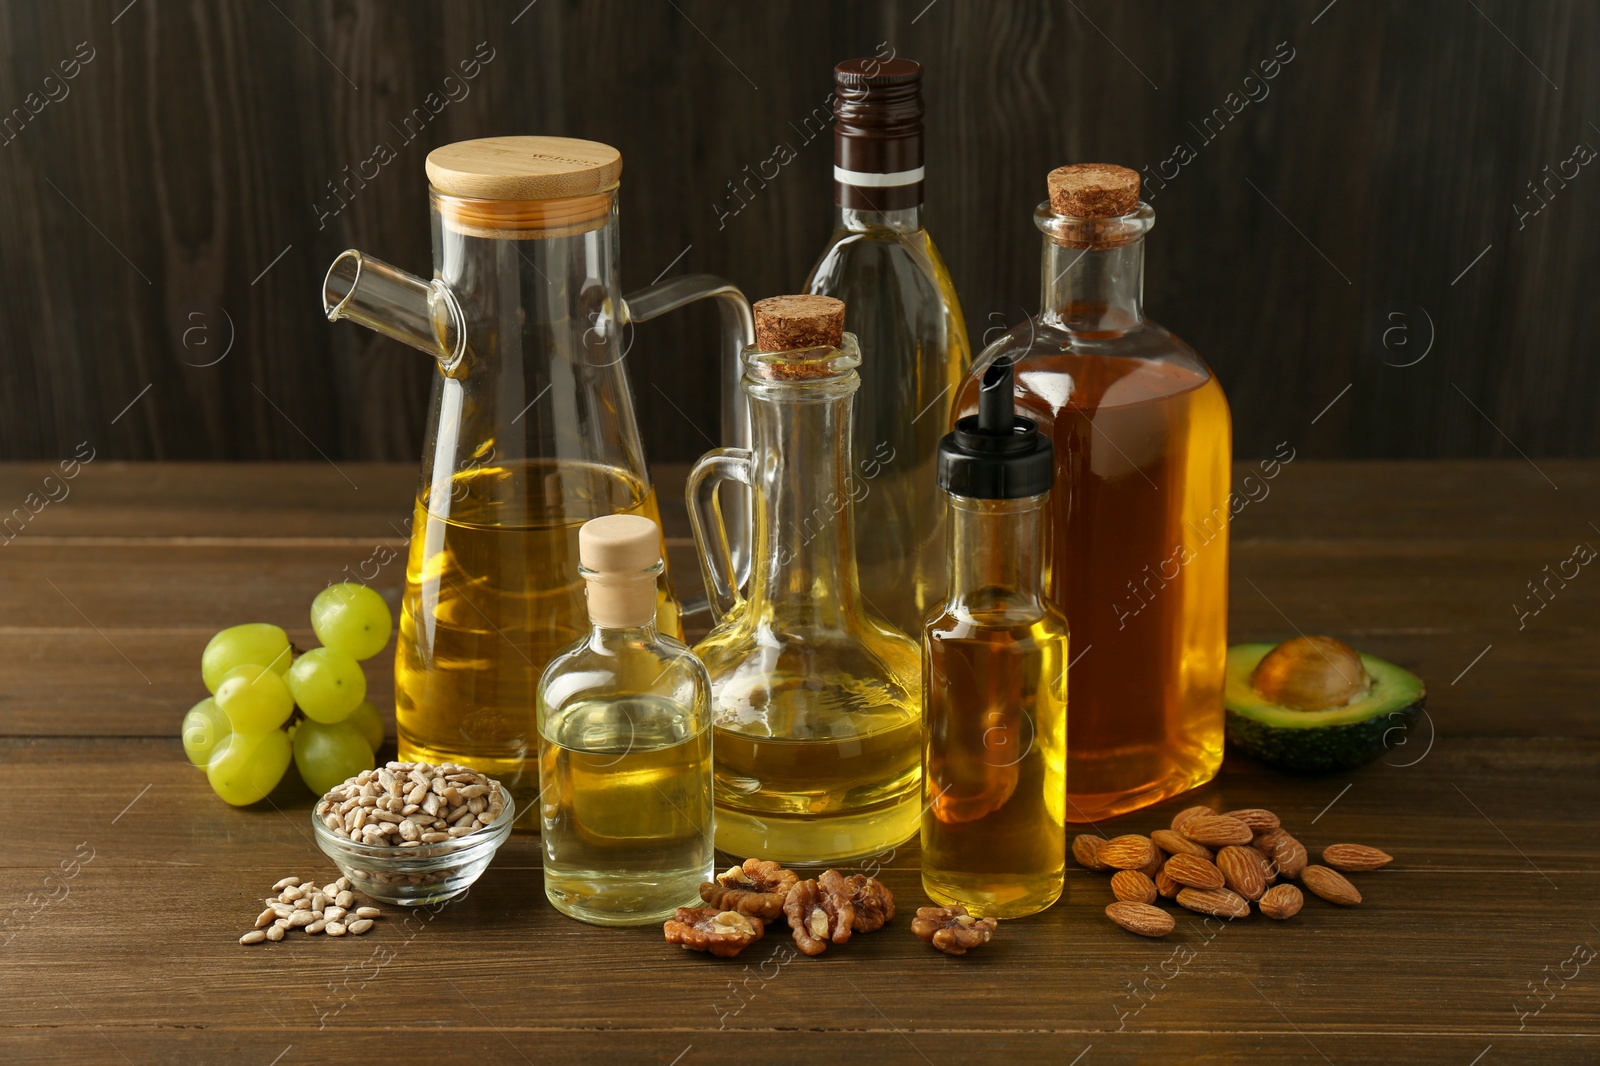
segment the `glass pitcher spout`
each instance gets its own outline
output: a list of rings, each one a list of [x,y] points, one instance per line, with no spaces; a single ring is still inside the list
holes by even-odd
[[[459,366],[466,350],[466,323],[458,300],[442,280],[425,280],[352,248],[341,253],[331,265],[325,278],[323,297],[325,314],[331,323],[347,319],[433,356],[447,373]]]

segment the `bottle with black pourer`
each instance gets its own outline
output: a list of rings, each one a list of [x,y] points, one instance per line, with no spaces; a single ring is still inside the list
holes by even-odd
[[[1067,621],[1045,596],[1047,503],[1054,476],[1052,445],[1031,420],[1014,415],[1012,365],[1001,360],[986,370],[981,384],[978,414],[961,418],[940,443],[937,470],[948,513],[948,599],[922,632],[924,703],[924,806],[921,827],[923,887],[929,896],[944,905],[961,904],[980,917],[1013,918],[1047,909],[1062,893],[1066,857],[1065,804]]]

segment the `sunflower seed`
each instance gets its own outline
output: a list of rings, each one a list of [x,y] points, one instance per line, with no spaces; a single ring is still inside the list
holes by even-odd
[[[240,937],[239,942],[246,945],[261,943],[266,940],[266,934],[258,929],[246,933]]]

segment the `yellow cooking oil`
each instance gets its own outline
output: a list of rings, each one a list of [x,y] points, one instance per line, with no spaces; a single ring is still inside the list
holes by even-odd
[[[546,894],[562,912],[599,925],[633,925],[670,917],[677,907],[699,905],[698,887],[713,874],[711,762],[711,729],[694,727],[697,715],[672,699],[648,693],[634,693],[608,700],[578,700],[551,713],[545,724],[546,740],[541,767]]]
[[[921,715],[919,701],[898,685],[861,676],[867,671],[780,668],[771,675],[754,677],[747,686],[735,675],[721,686],[714,707],[717,846],[731,854],[798,863],[834,862],[876,855],[900,845],[917,832],[921,797]],[[714,635],[696,649],[711,670],[718,657]]]
[[[490,464],[460,471],[450,479],[448,494],[424,490],[416,502],[396,653],[395,697],[400,759],[463,763],[502,782],[518,806],[518,827],[537,828],[539,787],[536,688],[543,669],[559,652],[589,630],[583,582],[578,575],[578,531],[586,520],[613,513],[639,514],[660,523],[654,490],[630,472],[597,463],[540,459]],[[679,614],[664,571],[658,588],[658,628],[681,638]]]

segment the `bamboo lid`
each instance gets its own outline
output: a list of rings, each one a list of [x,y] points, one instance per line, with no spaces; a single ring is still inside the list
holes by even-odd
[[[446,195],[491,200],[544,200],[591,195],[612,190],[618,183],[622,167],[620,152],[607,144],[574,138],[539,136],[507,136],[457,142],[432,150],[426,159],[426,172],[432,185]]]
[[[619,151],[599,142],[563,137],[515,136],[470,140],[443,146],[428,154],[426,166],[436,208],[447,228],[472,236],[493,239],[539,239],[580,234],[601,227],[611,215],[622,165]]]
[[[834,298],[817,295],[791,295],[766,298],[755,303],[752,308],[754,319],[756,348],[767,353],[823,346],[838,347],[842,340],[845,304]]]

